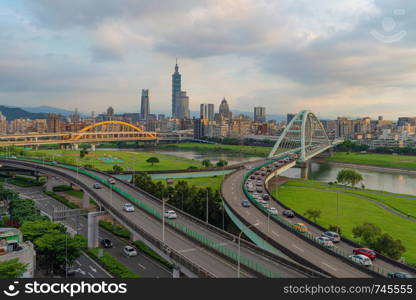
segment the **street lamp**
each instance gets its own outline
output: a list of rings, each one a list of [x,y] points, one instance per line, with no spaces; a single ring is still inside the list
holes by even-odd
[[[249,228],[257,226],[261,224],[262,223],[257,222],[257,223],[252,224],[246,227],[245,229],[241,230],[241,231],[238,237],[238,255],[237,260],[238,258],[237,269],[237,278],[240,278],[240,261],[241,243],[241,237],[242,233],[249,229]]]

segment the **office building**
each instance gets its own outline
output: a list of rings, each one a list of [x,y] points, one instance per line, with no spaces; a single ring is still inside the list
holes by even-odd
[[[147,89],[142,89],[141,96],[141,102],[140,115],[140,119],[143,120],[147,120],[147,118],[149,114],[150,107],[149,106],[149,90]]]
[[[213,121],[214,119],[214,104],[201,104],[200,107],[200,117],[202,117],[208,119],[208,121]]]
[[[257,122],[262,123],[266,122],[266,108],[264,107],[254,107],[254,121]]]
[[[174,118],[178,118],[177,113],[178,101],[180,96],[181,88],[181,75],[178,71],[178,65],[176,61],[175,67],[175,71],[172,76],[172,117]]]
[[[176,118],[178,119],[189,118],[190,114],[189,109],[189,98],[186,93],[186,91],[181,91],[177,93],[176,98],[176,106],[177,104],[176,111]]]
[[[232,114],[229,108],[229,106],[226,99],[224,97],[219,107],[219,113],[220,117],[221,117],[225,119],[230,119],[232,118]]]

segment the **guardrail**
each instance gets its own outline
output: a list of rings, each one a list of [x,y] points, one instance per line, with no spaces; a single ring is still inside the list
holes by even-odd
[[[293,227],[292,224],[280,216],[278,215],[272,215],[268,213],[267,208],[263,207],[247,190],[245,184],[249,176],[253,173],[266,166],[270,164],[268,161],[267,163],[260,165],[246,173],[243,180],[242,185],[243,190],[245,194],[256,207],[264,214],[274,221],[284,226],[282,227],[289,231],[290,231],[298,236],[304,240],[326,252],[334,256],[342,258],[345,262],[373,276],[379,277],[382,276],[387,277],[387,272],[383,268],[376,266],[365,267],[357,264],[352,261],[348,256],[351,255],[342,249],[335,247],[331,249],[323,246],[317,242],[315,236],[308,232],[302,232]],[[285,154],[284,155],[271,159],[271,163],[285,158],[289,155]],[[269,176],[275,176],[270,174],[269,174]]]
[[[43,160],[20,158],[16,158],[17,161],[24,161],[64,168],[83,174],[111,188],[116,192],[133,203],[147,213],[157,219],[161,220],[163,216],[160,212],[151,207],[117,187],[113,187],[108,181],[85,170],[71,165],[65,165]],[[238,259],[238,254],[222,245],[211,240],[205,236],[196,232],[184,225],[179,224],[171,220],[166,220],[166,224],[177,231],[200,244],[210,250],[232,262],[237,263]],[[241,265],[241,267],[260,276],[272,278],[283,277],[266,267],[265,267],[240,254],[239,258]],[[76,183],[84,189],[88,190],[92,197],[97,197],[102,200],[98,195],[83,183],[76,179]],[[120,213],[107,205],[107,209],[116,215],[120,215]],[[66,174],[53,169],[53,171],[68,179]],[[132,224],[132,228],[138,228],[137,225]],[[197,268],[201,268],[196,265],[188,260],[189,263],[193,264]],[[71,181],[75,180],[71,177]],[[183,259],[187,260],[183,255]],[[177,255],[181,255],[178,252]]]

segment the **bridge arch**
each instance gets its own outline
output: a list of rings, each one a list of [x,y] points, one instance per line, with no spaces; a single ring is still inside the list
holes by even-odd
[[[157,138],[155,134],[151,132],[147,132],[136,126],[132,124],[122,121],[118,121],[112,120],[114,121],[104,121],[92,124],[87,126],[80,130],[77,134],[70,138],[71,141],[77,141],[82,140],[83,137],[92,133],[101,134],[123,134],[134,133],[140,136],[152,139],[156,139]]]
[[[305,161],[317,153],[332,147],[332,143],[327,134],[322,124],[316,116],[315,114],[307,110],[302,110],[295,115],[286,127],[283,132],[279,137],[273,148],[267,158],[272,158],[278,149],[283,149],[292,150],[300,154],[299,161]]]

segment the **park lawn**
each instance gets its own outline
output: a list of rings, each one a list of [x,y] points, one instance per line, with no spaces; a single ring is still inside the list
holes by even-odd
[[[332,186],[322,182],[313,183],[308,181],[302,180],[291,180],[287,182],[286,181],[285,186],[300,186],[318,189],[325,189],[331,191],[338,191],[344,193],[359,195],[370,198],[384,204],[397,211],[405,215],[409,214],[414,217],[416,217],[416,197],[411,195],[405,195],[399,194],[389,193],[382,191],[371,190],[353,189],[349,189],[339,185]],[[410,198],[399,197],[401,196],[409,197]]]
[[[130,169],[138,171],[178,170],[184,170],[191,166],[202,168],[201,162],[184,158],[148,152],[143,152],[104,150],[98,150],[94,152],[89,152],[82,160],[79,156],[79,151],[56,149],[58,150],[31,150],[25,151],[25,155],[36,157],[37,156],[43,156],[49,160],[56,160],[61,163],[78,164],[82,166],[87,165],[91,165],[95,168],[105,171],[113,170],[112,169],[114,165],[120,165],[125,171]],[[159,159],[159,163],[151,164],[146,162],[146,160],[151,157],[156,157]],[[103,157],[111,158],[113,161],[106,162],[98,158]]]
[[[253,146],[241,145],[234,145],[212,144],[190,143],[180,143],[176,144],[162,145],[158,146],[159,149],[172,149],[191,150],[200,151],[233,152],[243,154],[261,156],[266,156],[271,152],[272,147]]]
[[[174,181],[173,185],[174,185],[179,181],[187,181],[190,186],[194,185],[199,188],[207,188],[209,187],[215,191],[220,189],[221,183],[223,179],[223,176],[210,176],[208,177],[203,177],[183,178],[175,178]],[[159,180],[154,180],[155,182],[160,181],[166,185],[167,185],[166,179],[161,179]]]
[[[344,236],[352,240],[358,241],[352,234],[352,228],[367,222],[373,223],[381,228],[385,232],[389,234],[396,239],[400,239],[407,249],[403,255],[408,263],[416,263],[416,245],[415,241],[416,227],[416,223],[404,219],[388,212],[371,202],[353,195],[347,194],[339,193],[339,217],[340,227]],[[298,213],[302,215],[309,209],[317,209],[321,210],[321,216],[316,222],[327,229],[331,225],[335,225],[337,221],[337,193],[330,191],[321,191],[306,187],[302,187],[286,186],[284,185],[271,193],[280,200],[280,201]]]
[[[371,165],[389,167],[411,169],[416,169],[416,156],[399,155],[383,154],[369,154],[355,153],[339,152],[335,152],[332,157],[325,158],[325,160],[329,161],[349,163],[356,164]]]

